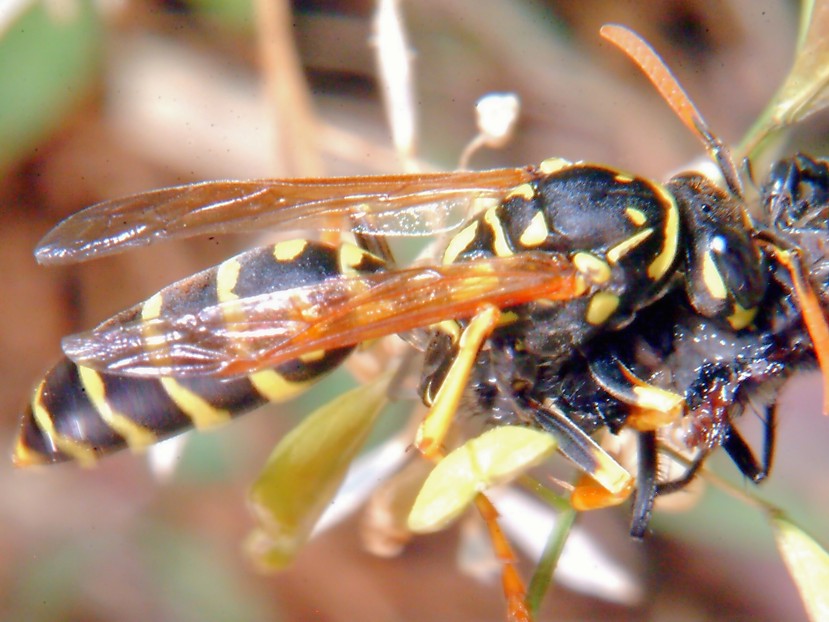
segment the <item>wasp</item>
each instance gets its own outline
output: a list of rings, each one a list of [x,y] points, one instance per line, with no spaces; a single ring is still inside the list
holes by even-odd
[[[683,416],[674,423],[638,430],[638,468],[631,534],[639,538],[646,532],[655,496],[679,490],[691,481],[713,449],[722,447],[745,477],[758,484],[769,475],[774,451],[777,395],[786,379],[799,371],[817,368],[818,358],[796,291],[806,285],[796,281],[802,275],[785,264],[796,255],[815,289],[816,298],[823,309],[829,296],[829,266],[825,250],[829,235],[829,162],[801,154],[775,162],[760,193],[762,210],[756,226],[756,241],[791,256],[768,264],[763,297],[750,325],[740,329],[701,313],[678,288],[639,312],[632,323],[620,331],[609,331],[590,341],[555,374],[545,370],[537,377],[538,395],[547,400],[548,409],[564,412],[585,431],[607,426],[618,433],[635,414],[636,396],[631,393],[633,377],[683,397]],[[677,480],[659,481],[659,437],[678,434],[682,448],[697,451],[687,472]],[[763,428],[763,451],[758,459],[735,426],[736,419],[748,408],[759,413]],[[574,502],[588,507],[595,500],[580,498],[578,489]],[[535,422],[545,428],[556,427],[541,416]],[[717,229],[710,229],[708,243],[716,245]]]
[[[629,30],[611,25],[602,31],[642,66],[681,118],[701,139],[723,172],[724,186],[698,173],[679,174],[663,184],[601,165],[550,159],[537,166],[486,171],[298,180],[216,181],[156,190],[94,205],[64,220],[42,239],[35,256],[44,265],[84,261],[162,240],[273,227],[348,229],[356,241],[331,244],[301,238],[250,250],[170,286],[85,333],[63,339],[64,358],[41,380],[23,417],[14,457],[19,465],[77,460],[85,464],[121,447],[142,448],[189,427],[211,427],[268,402],[289,399],[340,364],[358,344],[383,336],[420,331],[427,335],[419,392],[429,410],[414,443],[426,457],[439,458],[453,414],[460,408],[485,414],[497,423],[522,423],[541,427],[557,437],[559,449],[591,479],[573,491],[573,504],[582,509],[617,503],[634,494],[632,535],[644,534],[655,496],[687,484],[710,451],[722,445],[743,473],[758,481],[769,471],[773,442],[773,399],[768,397],[766,447],[759,462],[732,423],[761,384],[782,382],[794,369],[819,363],[825,377],[829,368],[829,331],[825,323],[828,165],[802,155],[776,164],[762,192],[765,211],[760,221],[750,217],[739,177],[729,155],[653,51]],[[458,210],[470,216],[440,225],[454,230],[440,257],[426,263],[398,267],[384,240],[387,236],[433,234],[436,217]],[[686,476],[675,482],[658,481],[657,433],[677,424],[688,427],[688,446],[702,451]],[[635,479],[591,438],[601,427],[634,429],[640,436],[640,465]],[[718,352],[698,344],[711,335],[723,344]]]

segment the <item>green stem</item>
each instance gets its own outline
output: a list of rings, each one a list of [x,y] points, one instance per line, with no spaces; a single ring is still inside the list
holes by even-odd
[[[538,610],[551,583],[553,575],[562,551],[576,519],[578,512],[571,507],[558,515],[555,525],[550,534],[541,557],[530,582],[526,600],[527,606],[534,620],[537,616]]]

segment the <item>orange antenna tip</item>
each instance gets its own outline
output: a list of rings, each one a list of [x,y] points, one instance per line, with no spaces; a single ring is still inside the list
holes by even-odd
[[[725,146],[713,133],[678,81],[653,48],[637,34],[626,27],[615,24],[606,24],[600,28],[601,36],[621,49],[641,69],[676,115],[701,141],[711,157],[719,166],[729,190],[737,197],[743,196],[741,183],[729,151]]]

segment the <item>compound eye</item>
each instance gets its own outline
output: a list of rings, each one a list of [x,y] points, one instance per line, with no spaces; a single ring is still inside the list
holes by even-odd
[[[686,258],[686,288],[692,304],[700,315],[725,320],[735,330],[745,328],[753,319],[757,306],[764,296],[767,282],[767,267],[765,258],[745,231],[734,229],[719,223],[720,228],[697,232],[688,248]]]
[[[685,268],[686,288],[691,304],[700,315],[726,321],[735,331],[744,328],[750,324],[765,293],[767,284],[767,264],[764,256],[746,228],[740,212],[740,206],[735,199],[701,176],[686,176],[673,179],[669,186],[680,208],[686,238],[685,249]]]

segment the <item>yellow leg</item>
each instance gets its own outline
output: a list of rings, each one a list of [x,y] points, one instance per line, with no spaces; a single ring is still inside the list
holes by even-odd
[[[415,441],[415,446],[426,457],[432,459],[438,456],[442,450],[442,444],[459,404],[481,347],[497,324],[501,311],[495,306],[486,306],[473,317],[460,336],[458,353],[436,395],[431,408],[418,430]]]
[[[475,315],[460,335],[457,354],[435,397],[432,407],[417,431],[415,445],[426,458],[437,461],[441,458],[444,439],[454,416],[481,348],[497,324],[500,316],[500,310],[493,306],[486,306]],[[531,618],[526,603],[526,592],[524,584],[515,566],[516,556],[497,522],[498,513],[487,497],[480,492],[475,498],[476,506],[487,526],[496,556],[502,565],[502,584],[508,607],[508,619],[512,622],[530,622]]]
[[[639,378],[613,354],[592,363],[590,367],[593,375],[602,388],[615,398],[631,407],[626,425],[640,431],[655,431],[676,421],[681,417],[685,408],[685,401],[682,395],[662,389]]]

